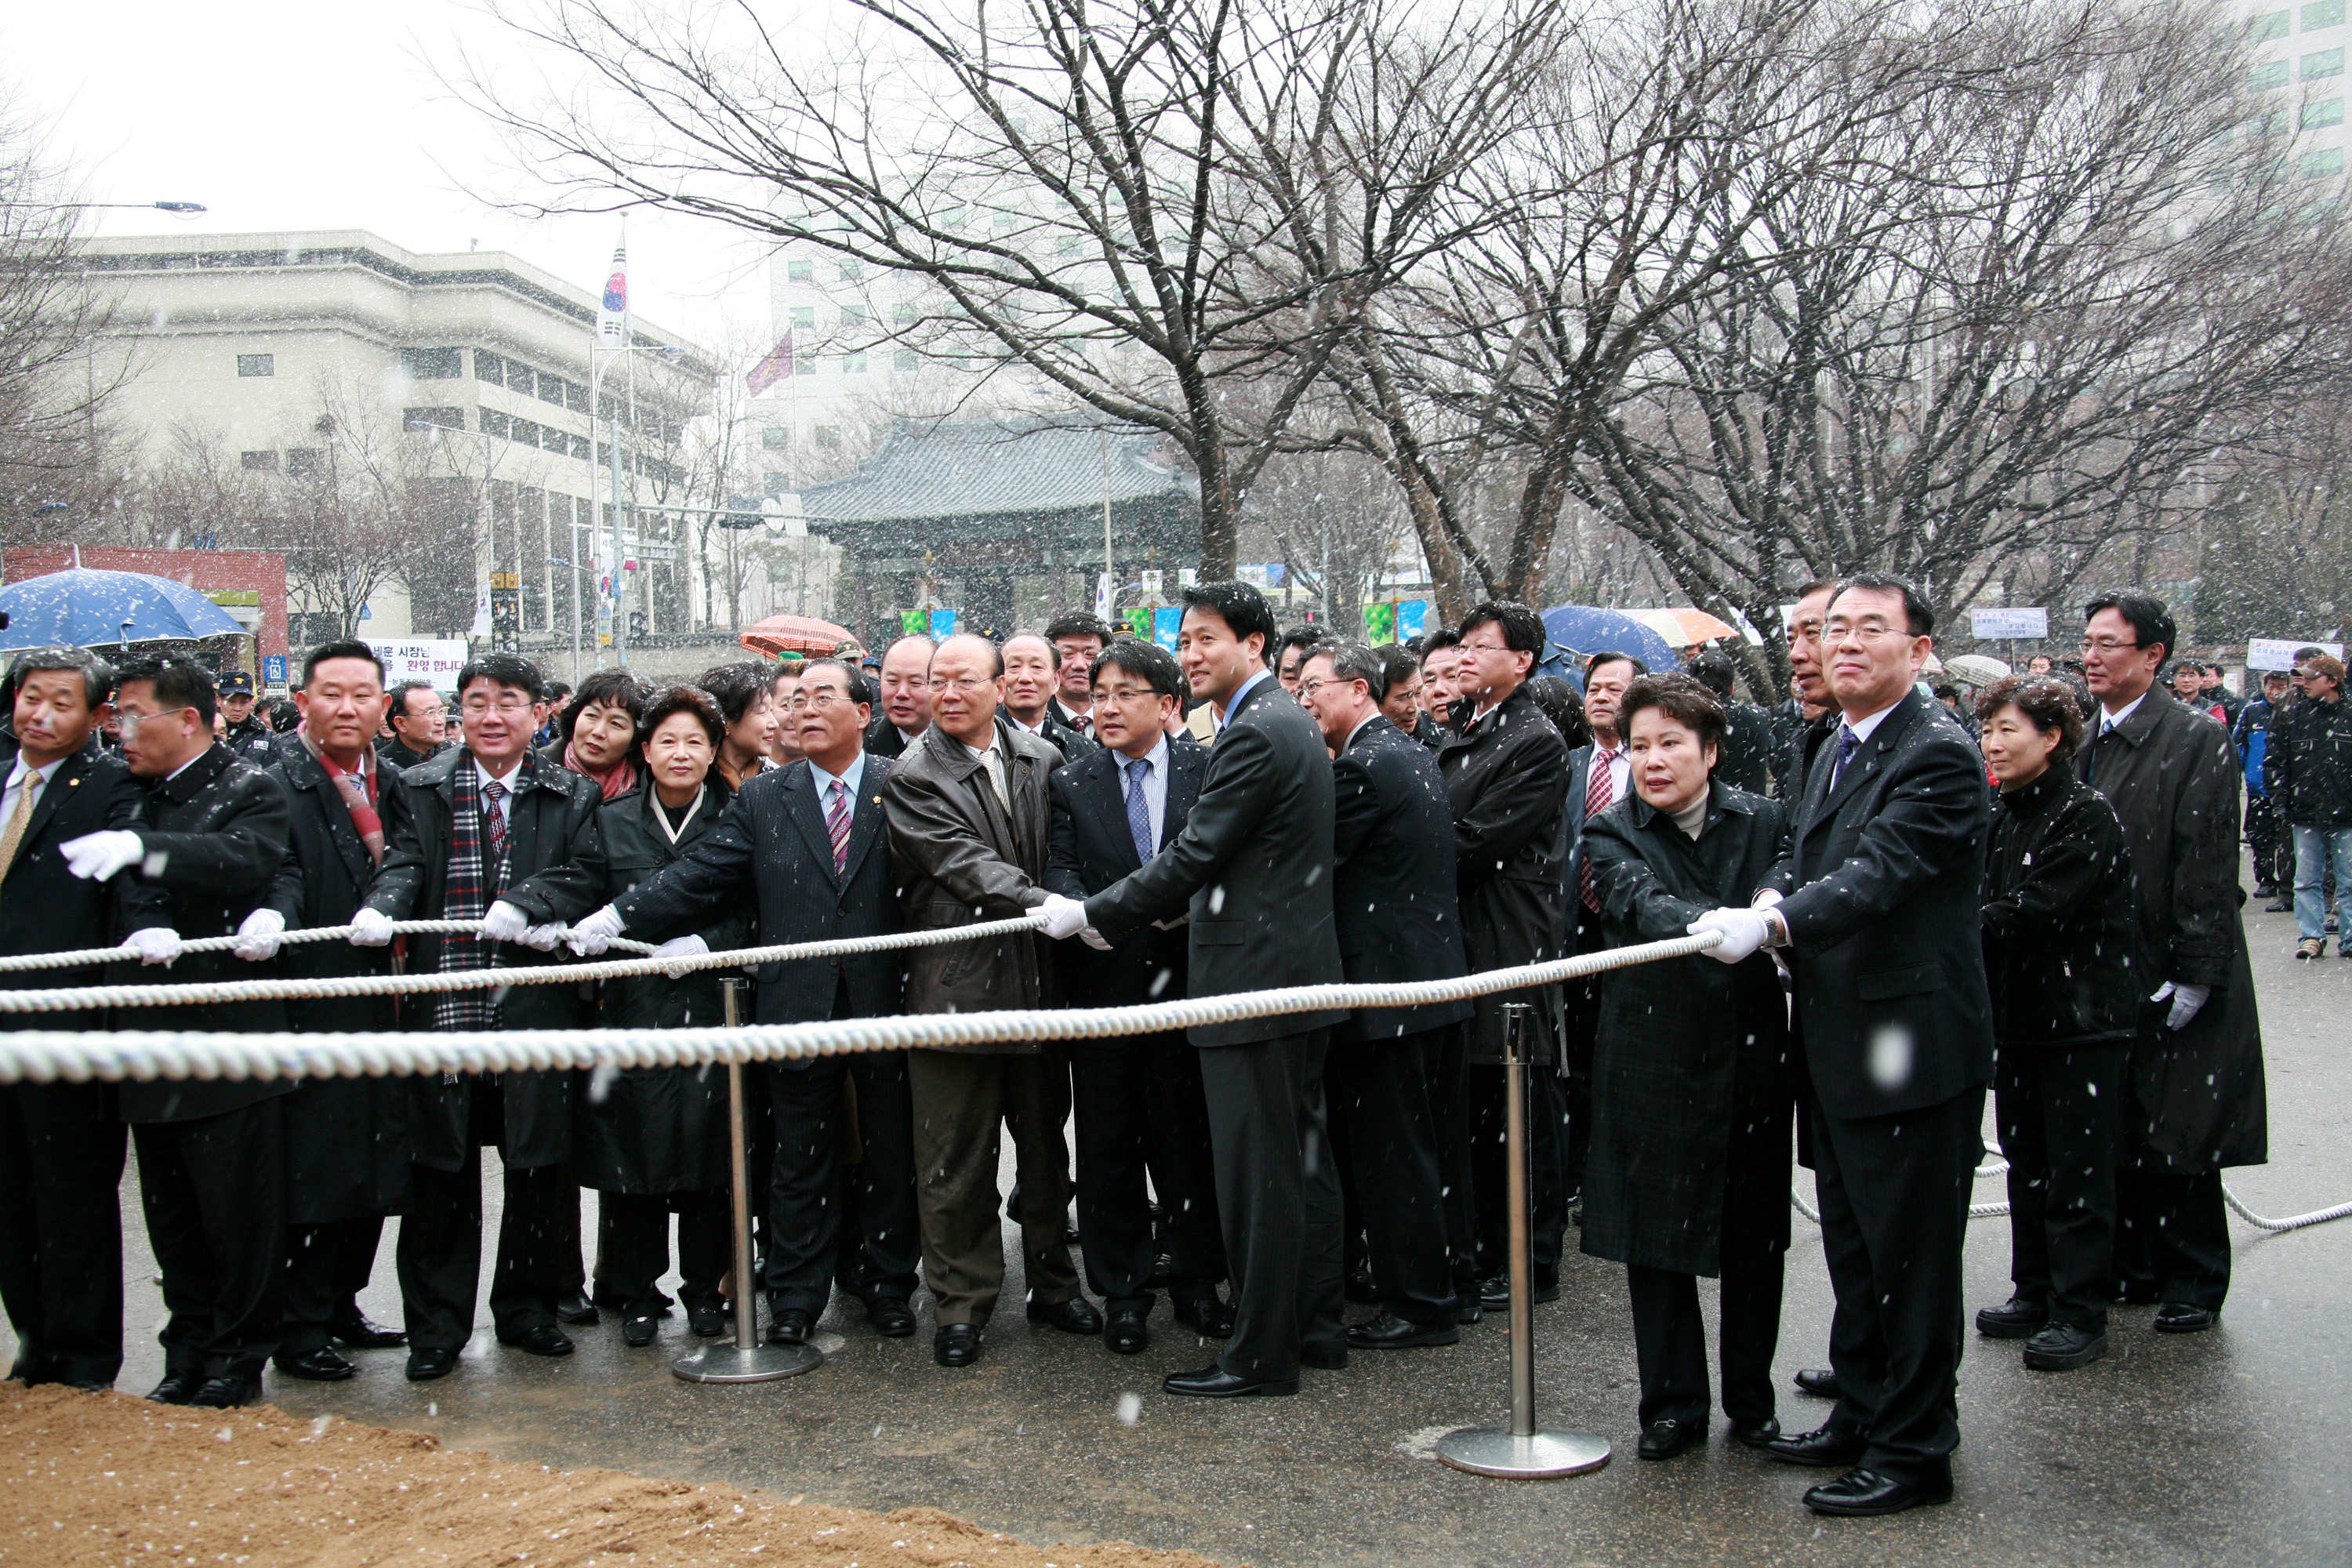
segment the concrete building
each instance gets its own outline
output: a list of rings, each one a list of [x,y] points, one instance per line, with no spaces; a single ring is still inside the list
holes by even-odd
[[[2271,131],[2294,136],[2292,158],[2296,172],[2305,179],[2338,186],[2346,171],[2346,81],[2347,45],[2352,45],[2352,28],[2347,27],[2347,0],[2316,0],[2281,6],[2276,0],[2242,0],[2242,13],[2257,56],[2248,81],[2252,91],[2277,94]]]

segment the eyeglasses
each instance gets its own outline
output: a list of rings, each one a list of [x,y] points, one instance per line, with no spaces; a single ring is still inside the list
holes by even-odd
[[[837,706],[850,706],[848,698],[824,688],[815,691],[796,693],[782,704],[788,712],[796,713],[806,711],[826,711]]]
[[[2081,644],[2082,649],[2086,654],[2095,651],[2105,655],[2142,647],[2135,640],[2127,642],[2107,637],[2085,637]]]
[[[1302,699],[1311,699],[1325,687],[1339,688],[1357,684],[1357,679],[1345,679],[1336,677],[1329,679],[1312,679],[1302,682],[1298,689],[1298,696]]]
[[[1479,643],[1475,644],[1465,642],[1456,645],[1463,653],[1479,655],[1490,652],[1509,651],[1507,645],[1497,642]]]
[[[144,715],[133,712],[119,712],[118,726],[121,737],[127,741],[134,738],[140,726],[145,721],[192,710],[188,705]]]
[[[1865,645],[1873,645],[1890,637],[1909,636],[1907,629],[1876,622],[1853,623],[1842,620],[1832,620],[1824,623],[1821,632],[1825,641],[1839,641],[1850,638]]]
[[[503,698],[494,704],[486,700],[468,698],[463,701],[463,711],[469,716],[478,716],[494,712],[510,716],[530,711],[535,705],[527,699]]]

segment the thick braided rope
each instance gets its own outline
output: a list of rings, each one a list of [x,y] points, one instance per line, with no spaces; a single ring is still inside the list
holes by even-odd
[[[108,963],[138,961],[142,955],[136,947],[125,946],[26,954],[0,957],[0,973],[35,972],[47,969],[90,966]],[[481,928],[482,921],[436,920],[397,921],[390,928],[394,935],[426,934],[476,934]],[[283,931],[274,940],[281,946],[347,940],[357,928],[348,925]],[[186,940],[180,948],[182,956],[234,950],[242,938],[230,935]],[[615,937],[611,945],[635,952],[651,953],[654,945]],[[570,928],[561,928],[566,937]]]
[[[2246,1222],[2264,1231],[2281,1233],[2352,1216],[2352,1202],[2286,1218],[2270,1218],[2258,1214],[2242,1201],[2225,1184],[2221,1190],[2227,1206]],[[2011,1205],[2005,1201],[1972,1204],[1967,1211],[1970,1219],[2003,1216],[2011,1214]],[[1997,1159],[1979,1166],[1974,1174],[1980,1179],[2007,1173],[2009,1168],[1997,1145],[1988,1142],[1983,1147]],[[1808,1221],[1819,1225],[1821,1213],[1793,1188],[1790,1194],[1792,1205]]]

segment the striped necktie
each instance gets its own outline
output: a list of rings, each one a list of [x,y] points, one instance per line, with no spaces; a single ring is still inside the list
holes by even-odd
[[[1139,864],[1149,863],[1157,850],[1151,828],[1149,801],[1145,792],[1147,780],[1151,771],[1151,761],[1148,758],[1130,759],[1126,764],[1129,779],[1126,805],[1130,836],[1136,848]]]
[[[852,820],[845,781],[835,778],[830,784],[826,820],[837,878],[845,874],[848,847]]]
[[[1614,750],[1596,750],[1590,765],[1588,789],[1584,814],[1587,822],[1613,804],[1613,763],[1619,752]],[[1597,913],[1600,910],[1589,853],[1580,861],[1580,899],[1588,910]]]
[[[42,782],[38,773],[27,768],[20,783],[16,802],[4,830],[0,832],[0,879],[5,879],[20,847],[27,829],[36,795]]]
[[[492,781],[483,784],[481,815],[488,854],[486,858],[492,868],[502,867],[507,859],[509,842],[509,832],[504,802],[509,787],[503,783]]]

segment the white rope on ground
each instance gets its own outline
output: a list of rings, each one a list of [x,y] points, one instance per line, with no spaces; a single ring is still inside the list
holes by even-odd
[[[142,955],[136,947],[126,946],[68,951],[0,957],[0,973],[35,972],[47,969],[89,966],[107,963],[138,961]],[[390,927],[394,935],[431,934],[475,934],[480,931],[482,921],[436,920],[397,921]],[[272,940],[281,946],[348,940],[357,927],[342,925],[282,931]],[[243,938],[236,935],[185,940],[180,956],[233,950]],[[611,945],[635,952],[652,953],[654,945],[615,937]],[[568,938],[570,928],[558,928]]]

